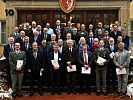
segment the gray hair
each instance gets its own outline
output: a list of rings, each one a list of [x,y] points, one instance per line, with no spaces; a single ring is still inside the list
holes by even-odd
[[[24,39],[29,39],[29,37],[27,36],[25,36]]]
[[[122,44],[124,47],[124,43],[122,42],[121,41],[118,45],[118,46]]]
[[[9,41],[11,39],[13,39],[14,42],[14,38],[13,37],[9,37],[8,40]]]
[[[73,45],[73,40],[67,40],[67,43],[71,42]]]

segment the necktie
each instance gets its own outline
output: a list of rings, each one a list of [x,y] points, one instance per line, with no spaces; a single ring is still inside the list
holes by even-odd
[[[85,63],[84,61],[85,65],[87,65],[87,58],[85,53],[87,52],[85,51],[84,50],[84,55]]]
[[[91,47],[92,45],[92,37],[91,39]]]
[[[36,59],[36,52],[34,52],[34,59]]]
[[[69,50],[70,53],[72,53],[71,47]]]
[[[28,49],[28,47],[26,43],[26,52]]]
[[[46,33],[44,36],[45,40],[46,38]]]

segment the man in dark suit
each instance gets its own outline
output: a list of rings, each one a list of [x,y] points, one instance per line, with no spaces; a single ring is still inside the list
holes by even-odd
[[[100,95],[101,89],[100,85],[101,79],[101,75],[102,77],[102,85],[103,83],[102,87],[102,91],[105,96],[107,95],[106,88],[106,78],[107,68],[107,64],[109,61],[109,57],[110,59],[109,54],[109,50],[106,48],[104,48],[104,41],[102,40],[100,40],[99,44],[99,48],[95,50],[94,55],[94,61],[96,65],[95,70],[96,68],[96,80],[97,90],[96,95]],[[99,57],[101,57],[107,61],[105,61],[97,62],[97,61]]]
[[[21,86],[23,79],[24,68],[26,63],[26,55],[24,51],[20,51],[20,43],[15,43],[15,51],[10,52],[9,55],[10,70],[12,83],[12,87],[13,93],[12,94],[13,98],[16,98],[16,95],[20,97],[22,97],[21,88]],[[23,62],[22,65],[17,64],[19,59],[21,61]]]
[[[10,69],[9,58],[9,53],[13,51],[14,51],[14,38],[12,37],[10,37],[8,38],[9,44],[5,45],[4,48],[4,55],[6,58],[6,66],[7,80],[7,84],[10,88],[12,86],[11,82],[12,84],[11,79]]]
[[[50,94],[54,95],[55,93],[55,83],[57,79],[57,87],[58,95],[61,95],[60,86],[60,78],[61,80],[60,75],[61,77],[60,73],[61,75],[62,60],[62,56],[58,50],[58,46],[59,45],[55,44],[53,46],[53,50],[54,51],[50,52],[49,58],[49,62],[51,73],[52,87],[52,93]],[[52,60],[56,61],[57,63],[58,61],[59,67],[58,65],[54,65],[52,64]]]
[[[14,29],[14,33],[10,34],[11,35],[9,36],[14,38],[14,43],[19,36],[20,38],[20,35],[18,31],[19,31],[18,27],[15,27]]]
[[[24,78],[23,81],[24,79],[24,83],[27,78],[27,72],[28,68],[27,70],[28,64],[29,59],[28,61],[29,58],[28,57],[29,53],[32,49],[32,45],[33,44],[29,43],[29,38],[30,37],[26,36],[24,38],[24,44],[22,44],[21,49],[23,51],[25,51],[26,55],[26,60],[27,58],[25,68]]]
[[[54,33],[57,34],[56,31],[56,29],[60,29],[61,35],[63,36],[63,34],[64,28],[59,24],[61,23],[60,20],[57,20],[56,23],[56,25],[54,29]],[[63,37],[63,38],[64,38],[65,37]]]
[[[43,33],[41,25],[37,25],[38,36],[41,37]]]
[[[60,39],[58,41],[58,50],[62,55],[62,53],[64,49],[63,45],[63,41],[64,40]]]
[[[45,62],[45,70],[43,72],[43,78],[45,81],[44,82],[46,86],[49,86],[50,84],[50,73],[49,75],[50,71],[50,68],[48,63],[49,55],[50,51],[51,53],[51,48],[50,48],[48,44],[47,46],[47,41],[44,39],[43,39],[40,46],[37,48],[41,51],[39,52],[42,52],[43,58],[45,59],[43,59]]]
[[[100,42],[100,40],[104,37],[104,34],[101,29],[98,29],[97,32],[97,34],[95,34],[95,38],[98,38]]]
[[[42,52],[39,51],[37,42],[33,42],[32,45],[33,50],[29,53],[28,69],[28,71],[30,74],[30,96],[33,96],[34,92],[34,80],[37,79],[38,81],[38,83],[39,93],[41,97],[43,95],[42,88],[42,73],[44,70],[44,64],[45,62],[43,58]]]
[[[93,34],[95,34],[95,30],[93,29],[93,25],[91,23],[89,26],[88,33],[93,32]]]
[[[67,43],[68,43],[68,47],[64,49],[63,56],[64,59],[63,59],[66,66],[67,68],[68,66],[71,70],[72,66],[72,65],[76,65],[77,63],[77,57],[78,53],[76,48],[73,48],[73,41],[72,40],[68,40]],[[66,72],[67,82],[67,86],[68,90],[67,94],[70,94],[72,91],[75,95],[76,93],[75,88],[75,84],[76,72],[74,71],[72,72]]]
[[[110,85],[111,86],[114,88],[115,91],[117,83],[116,81],[117,79],[116,72],[116,68],[115,70],[116,67],[113,61],[114,60],[114,56],[112,56],[114,55],[110,56],[110,58],[107,68],[107,85],[108,89]],[[114,40],[115,39],[111,38],[109,40],[109,45],[106,45],[105,48],[109,48],[108,49],[110,53],[110,55],[113,51],[114,53],[118,50],[115,49],[117,49],[114,45]],[[112,80],[112,83],[109,81]]]
[[[30,39],[30,43],[37,42],[38,46],[41,45],[42,38],[38,36],[38,32],[36,31],[34,31],[34,35],[33,38]]]
[[[25,31],[25,35],[29,37],[29,38],[33,38],[33,32],[31,28],[30,27],[29,23],[27,23],[25,24],[26,28],[24,31]]]
[[[47,42],[51,40],[51,36],[52,35],[48,34],[48,29],[47,28],[43,28],[43,33],[41,37],[42,37],[42,40],[44,38]]]
[[[84,85],[84,81],[86,81],[86,87],[85,91],[88,93],[86,94],[90,94],[90,75],[88,74],[83,74],[81,73],[82,67],[85,67],[87,70],[90,66],[91,67],[92,62],[91,53],[92,52],[87,51],[87,46],[88,45],[84,44],[82,46],[83,51],[79,52],[78,57],[79,65],[80,69],[79,69],[81,74],[80,75],[80,90],[79,94],[82,94],[84,90],[83,89]]]
[[[131,39],[127,34],[127,32],[124,28],[122,31],[122,42],[127,45],[128,51],[132,50],[131,49]]]
[[[87,39],[89,34],[88,33],[85,29],[85,25],[83,23],[81,26],[81,31],[78,32],[78,36],[79,38],[84,37],[86,39]]]
[[[21,47],[23,45],[21,44],[25,44],[24,43],[25,32],[23,31],[20,32],[20,37],[16,38],[15,44],[16,43],[20,43]]]
[[[63,39],[63,35],[61,33],[60,29],[56,29],[56,41],[60,40],[58,39]]]
[[[57,44],[56,37],[55,33],[54,35],[53,33],[51,36],[51,41],[48,42],[48,44],[53,50],[53,45],[56,44]]]
[[[78,46],[79,39],[77,29],[78,28],[74,28],[73,31],[72,36],[72,40],[76,40],[75,41]]]
[[[117,30],[119,29],[118,28],[117,25],[114,25],[113,29],[115,30],[111,32],[110,31],[109,37],[110,35],[113,39],[114,38],[115,43],[116,45],[117,41],[118,36],[121,36],[121,32]]]
[[[95,29],[95,35],[99,34],[98,33],[98,30],[101,29],[102,33],[101,31],[101,35],[104,35],[105,28],[102,28],[103,25],[102,22],[99,22],[98,24],[98,28]]]
[[[89,46],[90,47],[94,45],[94,37],[93,32],[90,32],[89,35],[89,39],[88,37],[86,41]]]

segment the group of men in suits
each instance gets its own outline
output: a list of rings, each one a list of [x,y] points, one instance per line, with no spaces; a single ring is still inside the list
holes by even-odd
[[[9,40],[9,44],[4,46],[4,54],[6,58],[7,64],[7,75],[8,85],[12,87],[13,91],[13,97],[15,98],[17,95],[21,97],[22,96],[21,91],[21,86],[23,79],[23,75],[27,74],[27,71],[30,75],[30,96],[34,96],[34,80],[37,79],[38,83],[39,93],[42,97],[43,93],[43,89],[42,87],[44,78],[47,86],[50,84],[50,80],[51,78],[52,90],[51,94],[54,95],[56,92],[56,84],[57,86],[57,93],[61,96],[61,91],[60,87],[63,82],[66,82],[68,90],[67,95],[71,93],[76,94],[76,82],[75,82],[77,74],[79,74],[80,90],[80,94],[84,93],[91,94],[90,85],[91,78],[96,79],[96,83],[97,89],[96,95],[100,95],[101,90],[100,87],[101,78],[102,80],[102,91],[105,96],[107,95],[106,86],[106,81],[108,86],[110,83],[110,78],[113,83],[114,88],[116,84],[116,74],[115,70],[116,66],[116,61],[114,64],[114,57],[109,56],[113,52],[118,52],[120,48],[119,49],[119,44],[123,41],[126,50],[131,50],[131,41],[130,37],[126,35],[126,31],[127,30],[123,29],[121,34],[121,32],[117,30],[117,25],[114,26],[114,30],[110,32],[104,29],[101,22],[98,23],[98,28],[94,31],[92,23],[89,26],[89,31],[87,32],[84,24],[81,25],[81,29],[72,27],[71,22],[72,21],[68,21],[68,26],[64,28],[59,24],[61,24],[60,20],[56,20],[56,26],[54,29],[50,28],[50,23],[47,23],[45,28],[43,28],[38,24],[36,28],[36,22],[34,21],[32,22],[32,26],[30,29],[29,23],[26,23],[26,29],[20,31],[20,34],[18,33],[19,29],[15,26],[14,33],[10,35]],[[81,74],[81,70],[83,66],[86,70],[91,68],[91,74]],[[23,60],[23,64],[21,67],[17,67],[17,60]],[[107,61],[100,63],[96,63],[99,57],[103,58]],[[69,72],[68,69],[72,69],[75,64],[77,70]],[[58,66],[54,66],[53,61],[58,62]],[[86,87],[84,90],[84,80],[86,83]],[[16,83],[19,83],[17,88]],[[64,79],[66,75],[66,80]],[[24,78],[25,81],[25,75]],[[18,88],[18,93],[17,91]]]

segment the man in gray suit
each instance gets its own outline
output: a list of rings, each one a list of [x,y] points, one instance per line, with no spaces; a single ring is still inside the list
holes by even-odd
[[[121,41],[118,45],[119,50],[115,53],[114,58],[114,63],[118,69],[119,68],[121,71],[124,67],[126,70],[126,74],[121,74],[117,75],[118,87],[118,93],[117,93],[119,96],[122,92],[122,97],[125,98],[126,96],[127,85],[128,81],[129,67],[130,59],[130,55],[128,51],[124,49],[124,43],[122,42]]]
[[[102,85],[102,91],[105,96],[107,95],[106,90],[106,78],[107,68],[107,64],[109,61],[110,56],[109,55],[109,50],[106,48],[104,48],[104,41],[102,40],[100,40],[99,44],[99,48],[96,49],[94,53],[94,61],[96,65],[95,70],[96,68],[96,78],[97,92],[97,93],[95,94],[100,95],[100,91],[101,91],[100,87],[101,75],[102,77],[102,83],[103,87]],[[101,57],[105,59],[107,61],[103,62],[98,63],[97,61],[99,57]]]
[[[12,94],[13,98],[16,98],[16,95],[20,97],[22,97],[21,90],[21,86],[23,79],[24,69],[26,62],[26,55],[24,51],[20,51],[20,43],[15,43],[15,51],[10,52],[9,55],[10,70],[12,83],[12,87],[13,93]],[[18,66],[17,67],[18,60],[19,60],[23,61],[22,65]]]
[[[11,35],[9,36],[14,38],[14,43],[19,36],[20,38],[20,35],[18,31],[19,31],[19,28],[17,27],[14,28],[14,33],[10,34]]]

